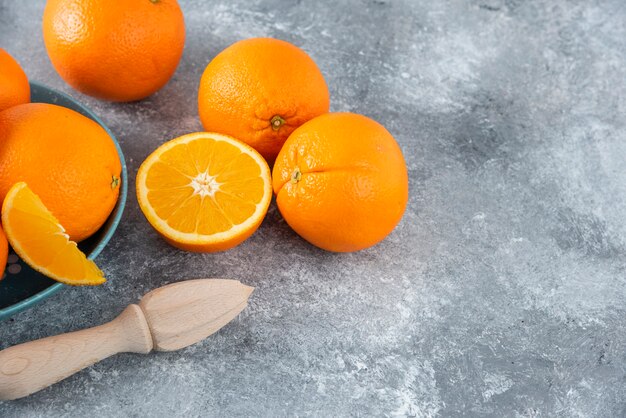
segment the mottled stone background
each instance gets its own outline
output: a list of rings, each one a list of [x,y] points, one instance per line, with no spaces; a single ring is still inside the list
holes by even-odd
[[[35,308],[0,324],[0,347],[107,322],[150,289],[185,278],[226,276],[257,287],[249,307],[238,319],[210,339],[179,352],[118,356],[104,361],[55,386],[21,401],[0,403],[1,417],[88,416],[364,416],[626,417],[626,3],[622,0],[278,1],[181,1],[188,27],[184,57],[172,81],[161,91],[140,103],[110,104],[74,92],[56,75],[46,55],[40,33],[44,2],[0,0],[0,44],[21,62],[30,78],[71,94],[95,110],[118,136],[126,155],[131,185],[140,162],[158,145],[178,135],[201,129],[196,110],[196,90],[203,67],[222,49],[241,38],[267,35],[291,41],[311,54],[327,78],[334,110],[359,112],[380,121],[394,134],[404,151],[410,175],[410,202],[400,226],[379,246],[354,254],[331,254],[310,246],[289,229],[273,204],[260,230],[241,246],[220,255],[182,253],[164,243],[141,216],[132,187],[122,225],[98,261],[110,279],[102,288],[64,290]]]

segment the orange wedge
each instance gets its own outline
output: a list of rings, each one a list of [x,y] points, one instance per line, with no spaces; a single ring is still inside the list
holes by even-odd
[[[37,195],[30,190],[25,182],[19,182],[12,186],[6,196],[2,206],[2,225],[9,242],[16,254],[35,270],[57,281],[70,285],[99,285],[106,281],[101,270],[79,250],[76,243],[70,240],[63,227],[44,205]]]
[[[138,171],[136,185],[139,205],[150,224],[170,243],[179,248],[191,251],[210,252],[226,250],[241,243],[256,231],[266,214],[272,195],[270,170],[262,156],[247,144],[221,134],[201,132],[181,136],[160,146],[144,161]]]

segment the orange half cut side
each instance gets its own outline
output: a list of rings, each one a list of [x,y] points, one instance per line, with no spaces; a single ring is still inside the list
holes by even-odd
[[[139,205],[150,224],[171,244],[184,250],[207,252],[222,251],[236,246],[254,233],[261,223],[268,209],[272,195],[270,170],[262,156],[247,144],[230,137],[214,133],[200,132],[185,135],[161,145],[144,161],[138,171],[136,183]]]

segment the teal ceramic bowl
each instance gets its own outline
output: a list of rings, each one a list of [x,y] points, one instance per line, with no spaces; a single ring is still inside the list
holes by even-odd
[[[40,274],[29,267],[10,252],[8,263],[5,269],[5,277],[0,282],[0,321],[5,320],[19,312],[32,307],[63,288],[62,284],[54,281]],[[120,146],[112,132],[105,125],[92,111],[69,96],[37,83],[31,81],[31,102],[56,104],[76,111],[100,124],[110,136],[115,144],[120,160],[122,168],[121,177],[121,186],[118,200],[111,214],[103,226],[92,236],[79,244],[79,248],[86,253],[89,259],[94,259],[104,248],[111,238],[120,221],[125,205],[127,194],[127,170],[124,157]]]

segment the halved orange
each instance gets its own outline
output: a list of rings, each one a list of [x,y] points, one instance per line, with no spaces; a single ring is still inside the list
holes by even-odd
[[[230,137],[215,133],[200,132],[185,135],[169,141],[157,148],[142,164],[138,171],[136,185],[139,205],[150,224],[170,243],[179,248],[191,251],[210,252],[226,250],[240,244],[257,230],[267,211],[272,195],[270,169],[261,155],[247,144]]]
[[[29,189],[26,183],[20,182],[12,186],[6,196],[2,206],[2,224],[7,238],[15,253],[34,269],[55,280],[70,285],[99,285],[106,281],[102,272],[93,261],[88,259],[83,252],[79,250],[76,243],[70,240],[63,227],[45,206],[36,194]]]

